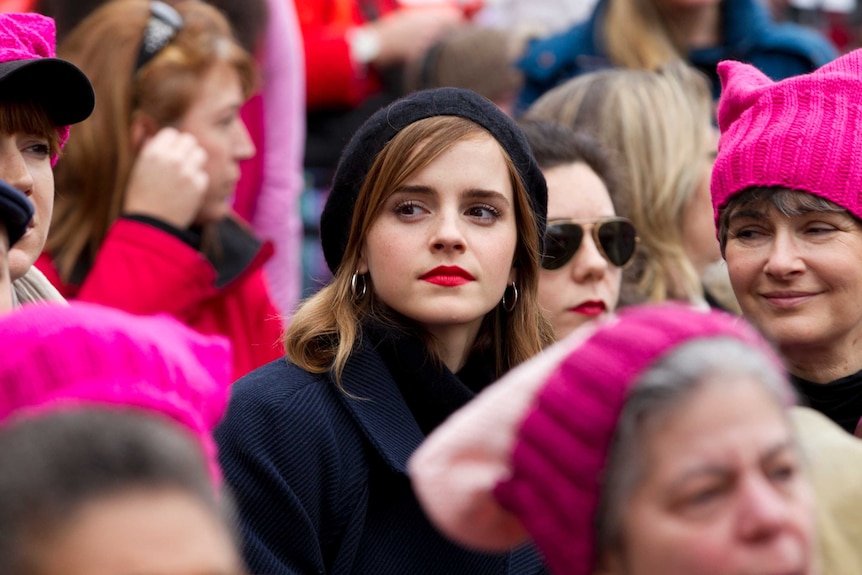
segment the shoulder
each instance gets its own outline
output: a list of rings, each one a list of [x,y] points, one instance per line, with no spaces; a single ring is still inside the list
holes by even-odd
[[[531,41],[528,45],[518,65],[531,80],[547,81],[568,71],[570,76],[576,74],[578,68],[589,69],[591,60],[602,57],[597,48],[594,38],[597,31],[594,18],[574,26],[560,33]]]
[[[785,54],[798,57],[807,61],[811,70],[827,63],[837,57],[837,51],[829,40],[816,31],[805,27],[790,23],[773,23],[761,37],[756,47],[761,51]]]

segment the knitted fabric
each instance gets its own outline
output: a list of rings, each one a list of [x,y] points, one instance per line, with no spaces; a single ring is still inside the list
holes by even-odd
[[[29,199],[22,193],[0,179],[0,222],[4,226],[10,248],[22,237],[33,216],[34,208]]]
[[[341,262],[347,244],[355,203],[366,176],[378,154],[391,139],[405,127],[419,120],[440,116],[458,116],[472,121],[489,131],[512,159],[527,193],[537,225],[540,245],[544,237],[547,209],[547,187],[543,176],[537,165],[524,136],[514,122],[487,99],[469,90],[448,87],[415,92],[376,112],[360,127],[343,152],[333,180],[333,185],[320,219],[320,235],[325,258],[331,271],[335,273]]]
[[[0,319],[0,346],[7,350],[0,365],[0,423],[11,417],[85,405],[108,405],[138,408],[166,416],[185,426],[200,440],[215,478],[219,477],[212,431],[226,409],[232,364],[229,345],[224,338],[198,334],[168,316],[135,316],[115,309],[74,301],[71,305],[27,305]]]
[[[57,128],[61,149],[68,139],[69,125],[84,120],[92,112],[95,101],[93,89],[85,74],[70,62],[55,58],[55,25],[53,19],[34,13],[1,13],[0,18],[0,83],[4,100],[15,99],[32,99],[42,105]]]
[[[696,339],[725,336],[739,340],[761,349],[781,365],[774,353],[752,329],[732,316],[718,312],[704,312],[677,303],[627,308],[600,326],[586,342],[569,354],[548,379],[520,428],[512,456],[510,476],[497,484],[493,494],[503,507],[516,515],[546,558],[552,572],[561,575],[590,575],[595,567],[595,518],[602,486],[602,475],[616,426],[629,390],[644,372],[677,346]]]
[[[730,61],[720,62],[718,71],[723,87],[718,113],[721,135],[718,154],[712,174],[711,189],[716,224],[720,212],[732,196],[752,187],[779,187],[808,192],[834,202],[862,219],[862,85],[862,50],[856,50],[839,58],[811,73],[774,82],[751,65]]]

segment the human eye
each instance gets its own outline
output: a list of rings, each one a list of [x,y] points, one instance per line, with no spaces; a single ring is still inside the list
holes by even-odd
[[[471,206],[466,212],[469,216],[483,222],[491,223],[499,219],[502,215],[501,211],[492,205],[488,204],[478,204],[480,205]]]
[[[822,236],[837,231],[837,228],[831,224],[823,222],[809,222],[804,228],[804,234],[811,236]]]
[[[407,201],[398,202],[392,211],[398,216],[402,218],[408,219],[416,217],[427,211],[417,202],[413,200],[405,200]]]
[[[24,150],[28,153],[37,157],[44,158],[49,157],[50,153],[50,147],[47,142],[43,141],[38,142],[29,143],[25,146]]]
[[[729,238],[739,240],[745,242],[749,242],[764,238],[767,234],[766,230],[760,226],[750,225],[745,225],[735,228],[731,228],[728,232]]]

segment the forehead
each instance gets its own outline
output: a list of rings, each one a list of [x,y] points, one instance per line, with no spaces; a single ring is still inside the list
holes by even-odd
[[[548,219],[571,219],[592,218],[617,215],[608,191],[604,183],[588,165],[582,162],[577,162],[556,166],[543,171],[548,185]]]

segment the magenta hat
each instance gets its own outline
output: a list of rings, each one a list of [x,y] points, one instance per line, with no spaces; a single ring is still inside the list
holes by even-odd
[[[84,120],[92,113],[95,102],[94,90],[87,76],[74,64],[55,57],[55,25],[53,19],[34,13],[0,13],[0,99],[7,101],[35,101],[43,107],[54,125],[58,127],[61,148],[65,143],[69,134],[68,126]]]
[[[774,82],[753,66],[733,61],[719,62],[718,71],[722,84],[722,92],[718,107],[718,119],[721,135],[718,154],[712,174],[711,189],[716,224],[720,211],[732,196],[752,187],[780,187],[809,192],[833,202],[862,219],[862,50],[855,50],[811,73]]]
[[[598,327],[594,334],[565,358],[548,379],[520,428],[511,459],[511,476],[497,484],[494,494],[502,506],[517,517],[542,552],[553,572],[559,575],[591,575],[595,566],[595,521],[602,485],[602,475],[618,420],[629,390],[644,372],[679,345],[701,338],[730,337],[762,349],[777,365],[781,364],[774,352],[754,330],[734,316],[718,312],[706,312],[676,303],[627,308]]]
[[[232,370],[230,346],[224,337],[201,335],[168,316],[135,316],[119,310],[74,301],[70,306],[48,305],[24,306],[0,319],[0,348],[5,349],[0,368],[0,421],[57,409],[96,404],[137,408],[163,415],[185,426],[200,440],[215,479],[220,478],[212,432],[226,409]]]

